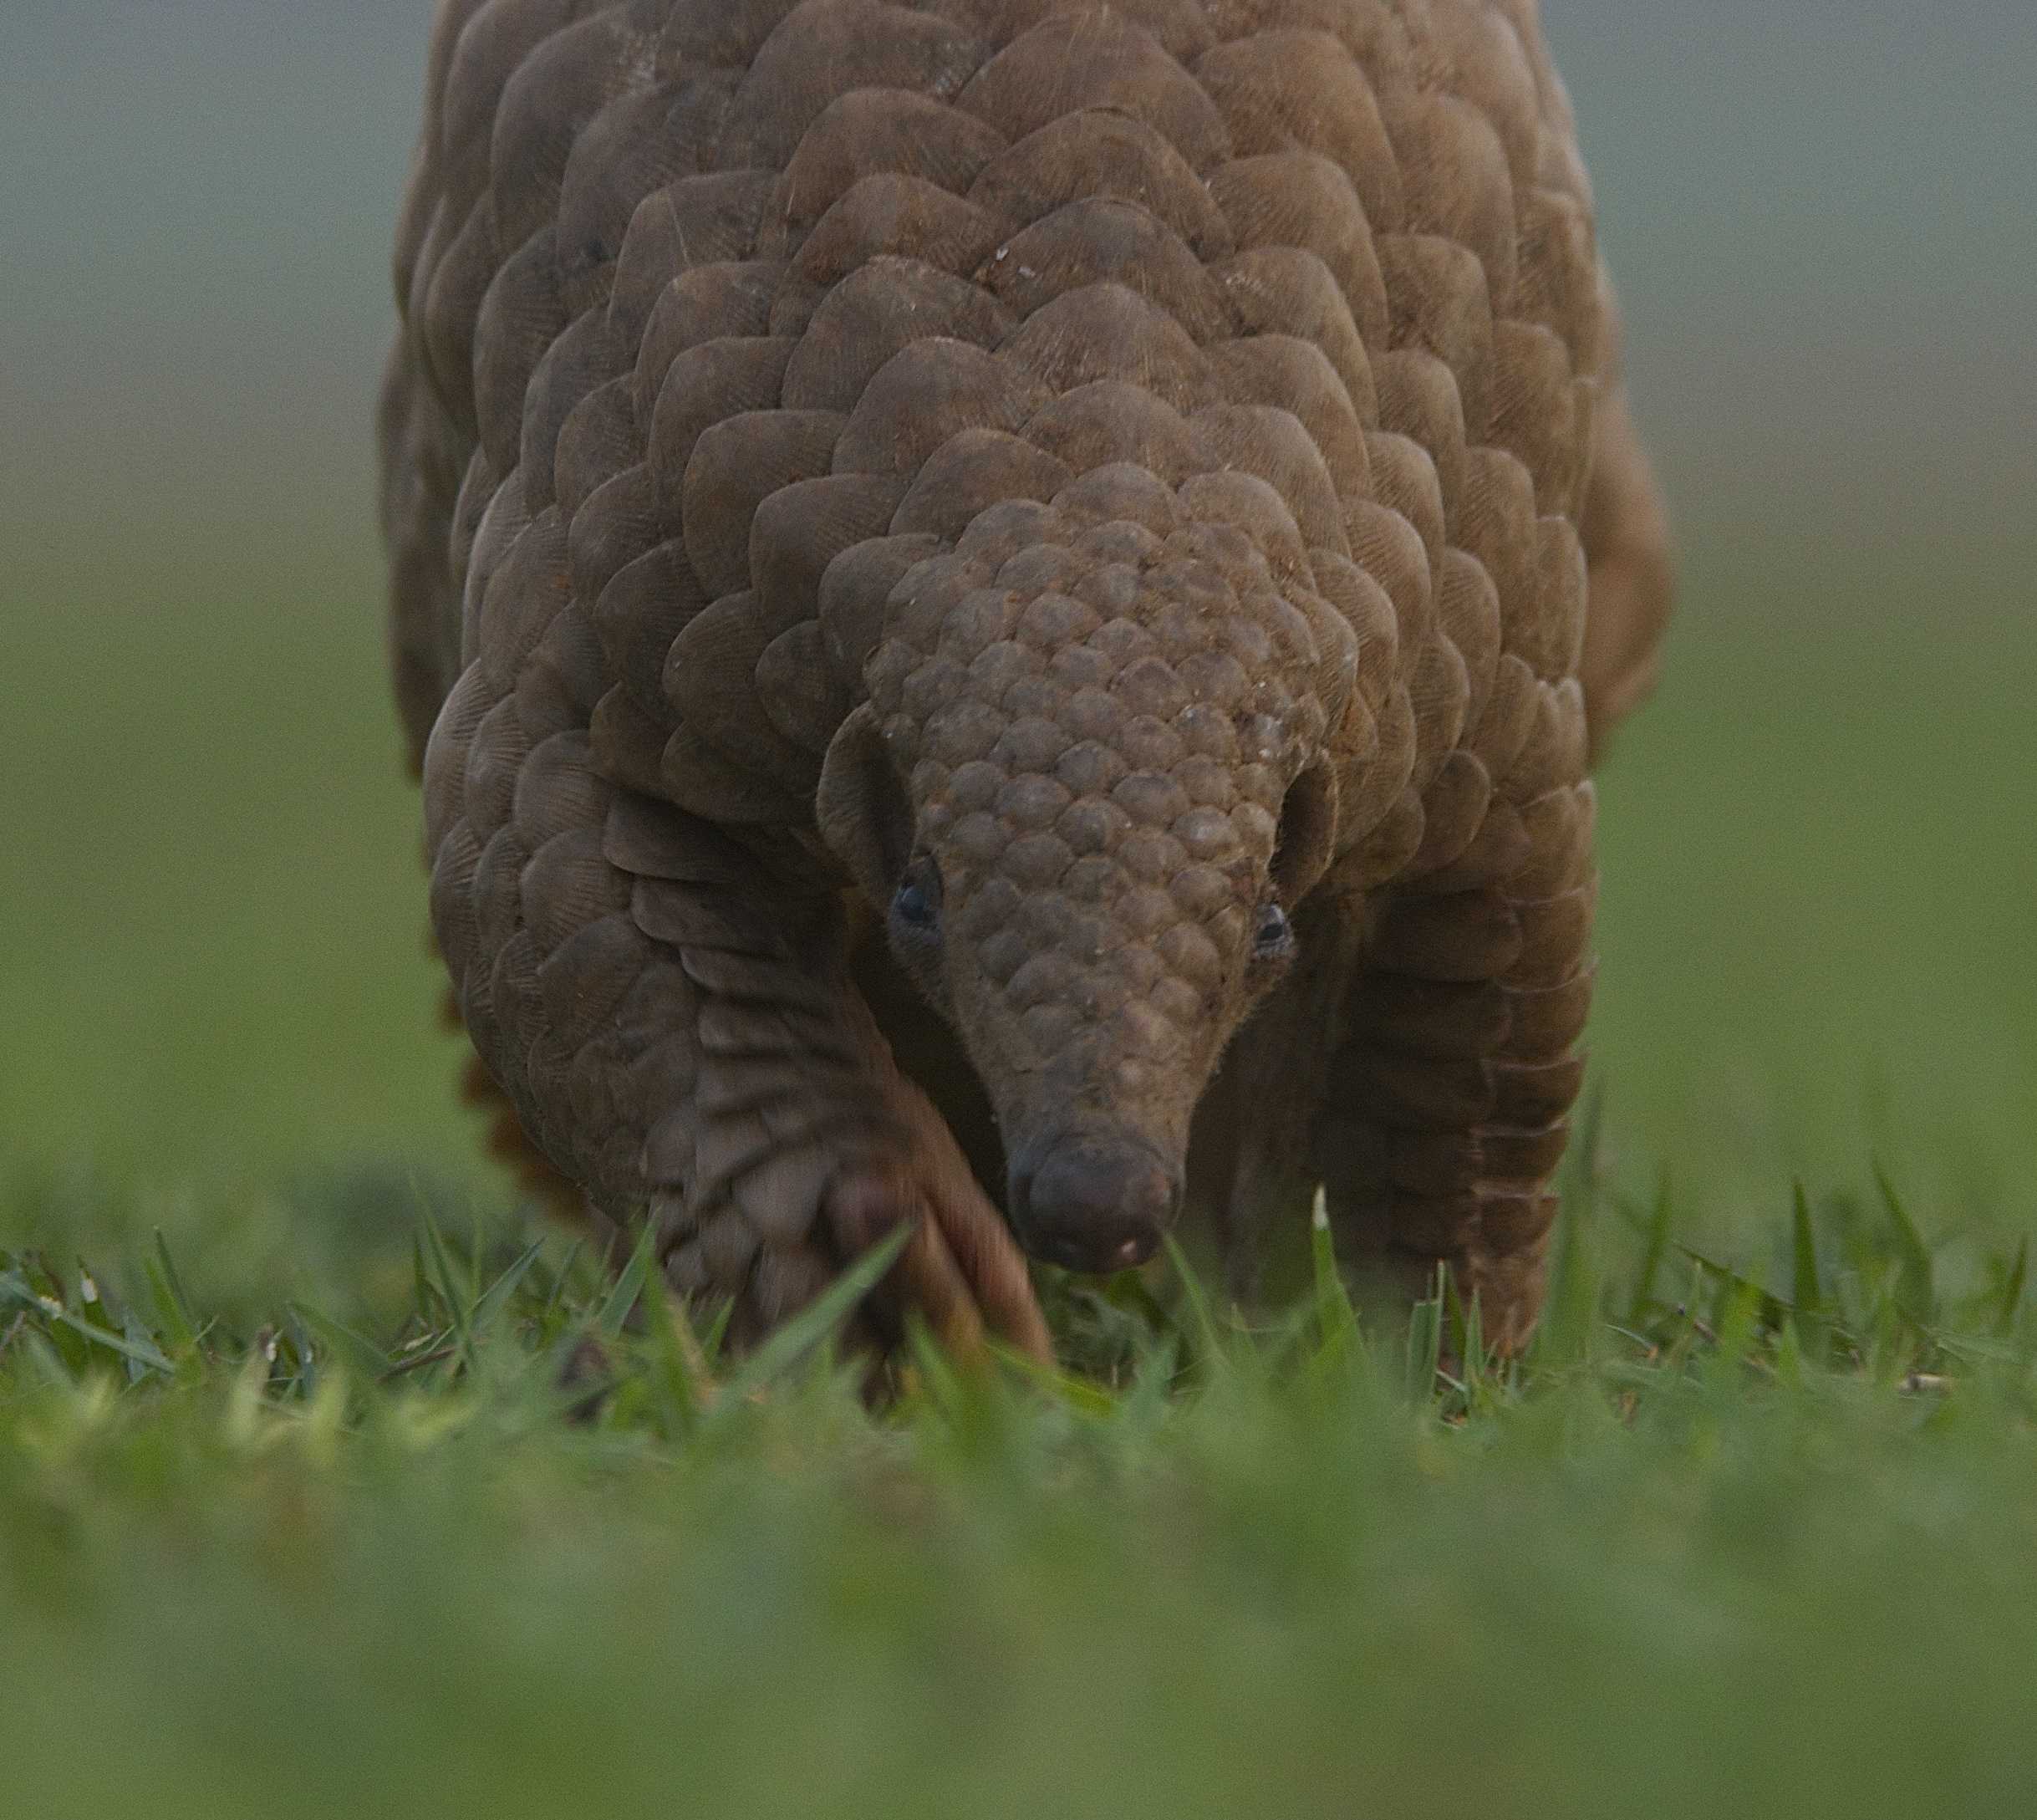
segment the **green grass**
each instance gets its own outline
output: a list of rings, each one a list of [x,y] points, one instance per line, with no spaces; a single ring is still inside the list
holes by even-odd
[[[371,1154],[456,1159],[466,1136],[446,1087],[453,1050],[436,1027],[414,793],[405,782],[378,650],[373,575],[356,548],[259,550],[227,563],[203,540],[164,533],[154,562],[125,534],[101,552],[80,538],[69,571],[38,564],[8,578],[3,675],[10,711],[0,774],[8,884],[0,904],[0,1154],[10,1163],[70,1169],[86,1160],[125,1180],[263,1182],[298,1166]]]
[[[1250,1333],[1198,1313],[1165,1269],[1143,1293],[1057,1293],[1071,1377],[958,1381],[929,1360],[873,1415],[820,1343],[746,1384],[613,1285],[507,1205],[451,1092],[458,1047],[436,1029],[414,813],[379,672],[370,562],[315,513],[306,526],[38,533],[6,573],[0,910],[0,1814],[1173,1814],[2028,1813],[2037,1764],[2037,1331],[2023,1261],[2037,1217],[2037,750],[2027,736],[2037,625],[2020,599],[1699,570],[1658,701],[1622,737],[1603,778],[1596,1140],[1568,1175],[1561,1272],[1537,1355],[1512,1374],[1484,1365],[1448,1299],[1358,1336],[1332,1288]],[[560,1386],[582,1337],[609,1329],[599,1366]]]
[[[1624,1160],[1642,1175],[1664,1160],[1725,1219],[1753,1215],[1793,1173],[1865,1181],[1859,1160],[1870,1150],[1892,1159],[1947,1220],[2037,1226],[2037,743],[2030,738],[2029,678],[2037,675],[2037,590],[1880,590],[1815,577],[1744,584],[1698,572],[1673,638],[1661,696],[1620,733],[1601,780],[1601,982],[1590,1038]]]
[[[1158,1297],[1066,1292],[1057,1311],[1082,1375],[960,1374],[924,1354],[878,1415],[828,1350],[828,1309],[766,1359],[731,1365],[629,1273],[612,1286],[558,1240],[441,1227],[379,1248],[385,1305],[344,1319],[299,1302],[220,1319],[195,1299],[166,1245],[99,1277],[0,1255],[0,1731],[14,1812],[78,1813],[1280,1814],[2023,1812],[2037,1756],[2028,1666],[2037,1644],[2037,1334],[2022,1255],[1978,1257],[1955,1287],[1895,1196],[1798,1198],[1781,1284],[1754,1282],[1679,1247],[1663,1211],[1612,1204],[1573,1170],[1550,1326],[1525,1367],[1484,1361],[1448,1288],[1401,1331],[1362,1331],[1324,1253],[1306,1305],[1256,1329],[1208,1313],[1163,1273]]]

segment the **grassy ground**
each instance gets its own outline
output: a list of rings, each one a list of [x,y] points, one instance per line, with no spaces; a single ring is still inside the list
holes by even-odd
[[[1602,1198],[1578,1167],[1546,1337],[1530,1367],[1495,1373],[1448,1298],[1418,1308],[1406,1336],[1362,1333],[1330,1269],[1291,1318],[1246,1333],[1164,1283],[1171,1307],[1068,1293],[1059,1312],[1082,1378],[961,1379],[927,1356],[881,1420],[828,1359],[827,1311],[738,1369],[625,1275],[613,1288],[558,1248],[425,1231],[409,1286],[378,1318],[286,1304],[257,1329],[195,1309],[168,1251],[122,1261],[135,1291],[0,1255],[0,1303],[13,1309],[0,1380],[0,1732],[15,1812],[150,1813],[1254,1814],[2023,1812],[2037,1751],[2028,1668],[2037,1632],[2037,1348],[2022,1253],[1989,1259],[1972,1291],[1948,1292],[1898,1201],[1805,1202],[1792,1223],[1786,1299],[1703,1262]]]
[[[434,1030],[414,831],[366,617],[366,563],[283,532],[226,571],[201,538],[28,548],[8,575],[0,1006],[0,1778],[8,1813],[960,1813],[2024,1812],[2037,1761],[2037,1337],[2019,1249],[2037,1217],[2037,864],[2026,691],[2037,643],[2024,604],[1956,585],[1917,595],[1698,574],[1663,698],[1623,739],[1605,777],[1598,1138],[1571,1174],[1564,1282],[1537,1359],[1508,1378],[1464,1368],[1432,1394],[1431,1354],[1476,1359],[1447,1305],[1357,1338],[1332,1295],[1255,1333],[1204,1323],[1165,1271],[1143,1299],[1063,1297],[1075,1380],[957,1384],[925,1366],[886,1418],[868,1416],[820,1343],[744,1382],[563,1251],[505,1206],[449,1094],[455,1048]]]

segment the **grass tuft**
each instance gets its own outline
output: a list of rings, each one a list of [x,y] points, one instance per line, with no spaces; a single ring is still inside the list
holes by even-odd
[[[1067,1363],[959,1374],[919,1334],[891,1402],[873,1407],[836,1340],[896,1241],[746,1359],[662,1293],[646,1243],[613,1279],[562,1239],[420,1210],[405,1297],[369,1315],[302,1293],[267,1306],[212,1306],[164,1240],[66,1270],[35,1248],[0,1253],[0,1733],[21,1812],[572,1814],[680,1805],[690,1814],[1445,1814],[1495,1798],[1524,1813],[1890,1811],[2013,1812],[2037,1765],[2025,1669],[2037,1643],[2037,1328],[2024,1296],[2028,1246],[1943,1272],[1884,1177],[1877,1210],[1796,1186],[1765,1236],[1785,1276],[1685,1241],[1666,1183],[1647,1206],[1607,1195],[1588,1143],[1566,1181],[1551,1322],[1524,1362],[1498,1359],[1448,1272],[1398,1324],[1362,1317],[1313,1208],[1307,1291],[1292,1309],[1245,1318],[1180,1261],[1104,1284],[1049,1284]]]

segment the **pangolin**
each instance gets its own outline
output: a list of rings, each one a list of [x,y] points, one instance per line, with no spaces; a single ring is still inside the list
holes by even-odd
[[[1517,1351],[1534,1324],[1591,981],[1593,747],[1650,684],[1671,589],[1663,508],[1627,415],[1575,122],[1530,0],[442,0],[395,263],[400,319],[379,410],[395,690],[422,783],[434,930],[478,1057],[548,1165],[624,1226],[649,1221],[669,1280],[754,1342],[901,1222],[912,1236],[863,1320],[880,1342],[914,1311],[950,1343],[1049,1346],[1022,1253],[1087,1272],[1145,1260],[1187,1202],[1208,1213],[1247,1277],[1259,1211],[1323,1188],[1341,1252],[1354,1267],[1451,1267],[1499,1345]]]

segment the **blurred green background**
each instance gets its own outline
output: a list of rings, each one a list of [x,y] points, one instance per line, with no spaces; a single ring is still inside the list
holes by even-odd
[[[1663,1166],[1719,1221],[1776,1205],[1790,1172],[1857,1181],[1877,1153],[1908,1182],[1928,1226],[2037,1222],[2037,761],[2029,695],[2037,676],[2037,372],[2029,302],[2037,279],[2037,11],[2024,3],[1651,5],[1550,0],[1546,19],[1578,105],[1608,252],[1627,304],[1632,383],[1677,510],[1688,584],[1661,695],[1619,742],[1602,780],[1602,984],[1592,1040],[1619,1173],[1637,1185]],[[382,680],[368,417],[390,308],[384,248],[414,129],[429,10],[421,0],[9,0],[0,15],[0,1175],[244,1186],[364,1163],[487,1181],[451,1089],[457,1048],[436,1027],[415,811]]]

